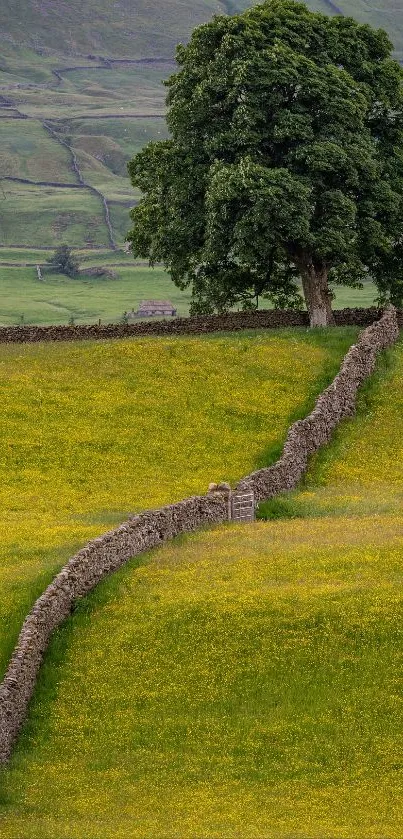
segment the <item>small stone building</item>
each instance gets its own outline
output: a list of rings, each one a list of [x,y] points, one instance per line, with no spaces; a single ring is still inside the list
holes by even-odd
[[[138,317],[166,317],[168,316],[173,317],[177,315],[177,311],[169,300],[147,300],[141,302],[141,303],[136,313],[132,310],[129,314],[129,318]]]

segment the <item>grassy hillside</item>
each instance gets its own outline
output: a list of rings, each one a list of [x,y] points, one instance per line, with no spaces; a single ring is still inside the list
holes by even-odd
[[[402,834],[400,733],[403,720],[399,688],[402,660],[401,628],[402,484],[402,424],[403,344],[389,355],[389,374],[374,379],[365,393],[370,416],[361,407],[358,418],[345,424],[324,459],[327,480],[361,493],[361,509],[335,515],[219,528],[175,541],[119,572],[88,599],[56,637],[44,668],[29,725],[4,780],[2,835],[7,839],[49,837],[99,839],[107,835],[148,839],[164,837],[231,839],[235,836],[322,839],[400,839]],[[374,517],[371,496],[380,485],[394,497],[394,507]]]
[[[0,195],[0,223],[1,245],[38,245],[55,247],[62,242],[74,246],[78,241],[83,245],[108,245],[108,235],[104,220],[104,213],[101,199],[89,191],[75,188],[42,187],[36,185],[8,182],[3,182],[4,196]]]
[[[0,171],[3,176],[27,179],[35,181],[53,181],[63,183],[76,183],[71,167],[70,156],[67,149],[53,140],[45,129],[39,122],[25,121],[18,121],[18,130],[16,130],[16,121],[12,119],[1,119],[0,124]],[[8,188],[7,182],[3,187]]]
[[[71,55],[99,54],[116,57],[140,58],[144,56],[171,56],[177,42],[186,38],[193,28],[207,19],[214,13],[224,13],[228,10],[225,2],[220,3],[215,0],[197,0],[191,4],[182,4],[176,0],[164,0],[163,4],[150,3],[145,0],[123,0],[118,4],[112,4],[106,0],[69,0],[68,4],[55,0],[50,4],[37,4],[32,0],[3,0],[0,12],[0,28],[15,42],[31,48]]]
[[[216,530],[155,553],[142,567],[132,566],[106,586],[68,625],[53,644],[49,666],[44,670],[29,728],[4,782],[3,839],[52,839],[100,839],[105,836],[228,839],[236,836],[323,839],[380,839],[400,839],[402,834],[397,733],[402,725],[397,687],[400,669],[398,641],[402,538],[394,537],[400,520],[389,520],[389,528],[380,534],[372,521],[364,520],[360,529],[337,518],[332,535],[323,520],[314,528],[276,524]]]
[[[71,0],[67,6],[58,0],[50,5],[38,5],[32,0],[3,0],[0,12],[0,24],[2,31],[6,33],[10,44],[14,43],[37,52],[79,55],[84,58],[91,54],[108,56],[118,58],[171,57],[177,42],[186,39],[193,28],[216,14],[232,13],[252,4],[244,0],[219,1],[203,0],[185,6],[176,0],[165,0],[161,5],[151,4],[145,0],[125,0],[113,6],[105,0]],[[344,13],[364,20],[374,26],[382,26],[398,39],[403,37],[401,26],[402,9],[396,0],[339,0],[333,4]],[[307,4],[311,9],[332,13],[332,5],[325,0],[310,0]]]
[[[307,405],[336,368],[355,330],[333,330],[330,336],[303,331],[204,338],[163,339],[33,346],[0,345],[0,375],[2,392],[0,482],[1,529],[0,586],[2,593],[0,608],[0,670],[4,666],[27,607],[76,546],[127,517],[128,513],[179,499],[206,490],[210,480],[235,480],[269,457],[273,448],[278,446],[295,411],[304,413]]]

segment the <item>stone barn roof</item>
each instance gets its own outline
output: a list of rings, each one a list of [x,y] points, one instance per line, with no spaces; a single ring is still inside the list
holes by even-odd
[[[135,315],[144,317],[147,316],[165,315],[171,316],[176,315],[176,309],[169,300],[146,300],[141,302],[139,307]]]

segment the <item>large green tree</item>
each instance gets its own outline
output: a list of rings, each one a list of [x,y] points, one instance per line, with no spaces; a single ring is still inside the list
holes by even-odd
[[[147,145],[128,166],[132,181],[144,196],[132,213],[133,227],[128,237],[135,255],[166,265],[178,287],[192,286],[192,312],[224,310],[238,301],[253,306],[262,293],[277,305],[299,305],[298,282],[300,278],[312,326],[332,323],[332,284],[358,285],[370,274],[378,284],[381,299],[399,303],[402,296],[403,238],[403,71],[391,57],[392,47],[386,33],[341,16],[330,17],[310,12],[303,4],[289,0],[267,0],[262,4],[234,17],[218,16],[195,30],[188,45],[177,47],[178,72],[168,80],[168,123],[172,139]]]

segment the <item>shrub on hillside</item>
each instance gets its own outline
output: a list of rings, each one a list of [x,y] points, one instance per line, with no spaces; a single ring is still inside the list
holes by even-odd
[[[56,248],[55,252],[52,257],[48,260],[49,269],[66,275],[70,277],[75,277],[79,272],[79,264],[78,259],[74,256],[70,247],[65,244],[63,244]]]

